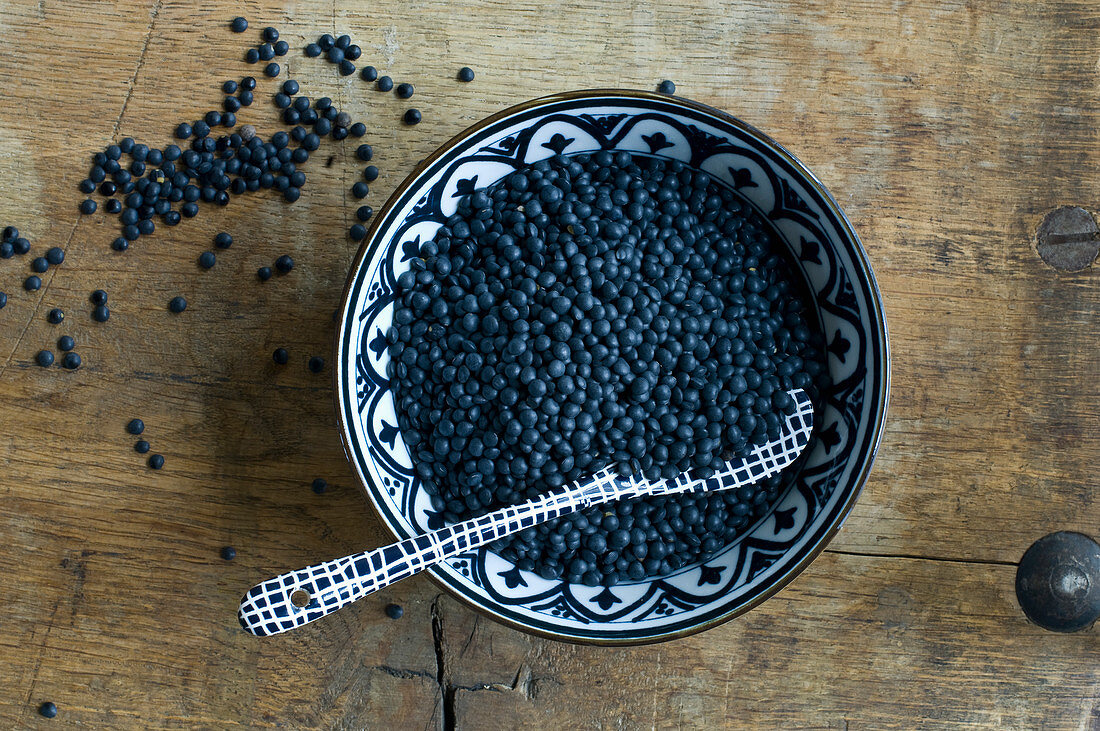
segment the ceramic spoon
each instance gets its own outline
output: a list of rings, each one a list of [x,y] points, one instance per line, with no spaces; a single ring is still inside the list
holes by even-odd
[[[705,479],[692,479],[687,472],[673,479],[653,483],[619,477],[608,467],[562,491],[385,546],[282,574],[252,587],[241,600],[238,617],[243,628],[254,635],[265,636],[285,632],[325,616],[369,594],[456,555],[549,520],[610,501],[691,492],[706,492],[736,488],[776,474],[796,459],[808,443],[812,429],[813,407],[807,395],[801,390],[789,391],[797,407],[785,420],[778,438],[753,449],[746,457],[725,463],[725,468]]]

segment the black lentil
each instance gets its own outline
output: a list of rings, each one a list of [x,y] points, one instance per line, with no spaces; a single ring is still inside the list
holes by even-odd
[[[356,212],[356,215],[359,221],[365,222],[371,218],[373,214],[373,210],[371,206],[365,205],[359,207]]]
[[[351,125],[348,129],[350,134],[354,137],[359,138],[364,136],[366,132],[366,127],[364,123],[360,122],[356,122]]]
[[[289,79],[283,83],[282,88],[283,93],[292,96],[298,94],[300,87],[299,83],[293,79]]]
[[[387,617],[394,620],[402,619],[404,612],[403,608],[399,605],[391,603],[386,606],[384,611]]]
[[[185,298],[181,296],[176,296],[169,301],[168,306],[169,311],[176,314],[181,313],[187,308],[187,302]]]
[[[108,321],[110,316],[109,308],[105,305],[99,305],[93,308],[92,317],[96,322],[103,323]]]
[[[275,262],[275,269],[281,274],[287,274],[294,269],[294,260],[288,255],[285,254],[278,257]]]
[[[227,80],[223,82],[222,89],[223,93],[228,94],[233,94],[238,91],[239,85],[236,80]]]
[[[340,49],[347,49],[351,44],[351,39],[349,35],[345,34],[339,36],[335,39],[334,46]]]
[[[287,364],[289,359],[288,351],[284,348],[277,348],[272,355],[273,360],[276,364],[283,365]]]
[[[93,305],[103,305],[107,303],[108,299],[108,294],[105,290],[97,289],[91,293],[90,300]]]
[[[48,350],[40,350],[36,356],[36,361],[39,366],[47,368],[54,364],[55,358],[54,354]]]
[[[335,41],[334,37],[330,34],[327,33],[320,36],[318,40],[318,44],[320,48],[326,51],[331,48],[335,45]]]
[[[358,45],[352,44],[345,49],[345,57],[349,60],[354,61],[360,58],[362,54],[361,48]]]
[[[207,251],[199,255],[198,262],[199,266],[204,269],[211,269],[216,263],[216,257],[214,253],[215,252]]]
[[[25,291],[31,292],[39,290],[41,286],[41,279],[37,276],[32,275],[26,278],[23,284]]]
[[[57,266],[63,263],[65,257],[64,250],[59,247],[53,247],[46,251],[45,257],[48,263],[52,265]]]
[[[376,86],[377,90],[383,92],[389,92],[393,87],[393,82],[390,76],[381,76],[377,78]]]
[[[142,419],[138,418],[134,418],[127,423],[126,430],[132,435],[141,435],[145,429],[145,425]]]
[[[121,202],[116,199],[112,198],[105,201],[105,209],[108,213],[115,214],[120,212],[122,208]]]
[[[333,46],[326,51],[326,59],[331,63],[338,64],[345,60],[345,54],[342,48]]]
[[[6,292],[0,292],[0,309],[2,309],[6,306],[8,298]]]
[[[273,46],[276,56],[279,57],[285,56],[289,51],[289,44],[283,40],[279,40],[274,43]]]
[[[395,88],[395,94],[398,98],[405,99],[410,98],[414,92],[414,88],[412,84],[408,83],[400,83]]]
[[[70,336],[66,335],[60,337],[57,344],[58,349],[62,352],[70,352],[75,346],[75,340]]]
[[[149,442],[145,440],[139,440],[135,442],[134,449],[137,453],[142,454],[147,454],[150,450],[151,446]]]
[[[47,321],[52,324],[60,324],[64,319],[64,312],[59,308],[52,308],[47,315]]]
[[[259,55],[259,51],[255,48],[249,48],[245,53],[244,59],[246,63],[253,64],[257,63],[260,59]]]
[[[420,123],[422,119],[422,114],[418,109],[412,108],[406,111],[403,116],[403,120],[406,125],[415,125]]]
[[[44,273],[48,270],[49,264],[45,257],[37,257],[31,261],[31,270],[39,274]]]
[[[377,179],[379,174],[379,169],[373,165],[369,165],[364,168],[363,173],[363,177],[365,181],[372,182]]]
[[[265,266],[258,268],[257,273],[258,278],[262,281],[266,281],[270,279],[272,275],[272,271],[270,267]]]
[[[364,199],[369,193],[369,189],[366,183],[360,181],[353,184],[351,191],[353,195],[356,199]]]
[[[90,178],[82,181],[78,186],[81,193],[88,194],[93,193],[96,189],[96,182]],[[92,169],[102,171],[101,167]],[[100,177],[98,174],[96,177]]]
[[[82,360],[78,353],[73,352],[69,352],[62,358],[62,366],[69,370],[76,370],[81,366]]]
[[[250,91],[254,91],[256,87],[257,83],[256,79],[251,76],[247,76],[242,78],[241,85],[242,90]]]
[[[656,90],[660,93],[671,95],[675,94],[676,90],[675,84],[670,80],[667,79],[660,82]]]
[[[308,367],[311,372],[316,374],[323,371],[325,364],[324,358],[317,356],[312,356],[308,362]]]
[[[129,240],[124,237],[117,237],[112,243],[112,248],[116,251],[122,252],[127,250],[129,247]],[[187,204],[190,205],[195,205],[193,204]]]
[[[348,76],[355,73],[356,68],[353,62],[345,58],[343,61],[339,62],[339,71],[342,76]]]
[[[217,248],[226,249],[230,248],[233,243],[233,239],[231,235],[226,232],[219,232],[214,239],[214,243]]]
[[[468,67],[462,67],[458,72],[457,79],[462,82],[470,82],[474,80],[474,73],[472,69]]]
[[[376,68],[368,65],[362,68],[360,72],[361,77],[364,81],[371,82],[375,81],[378,77],[378,73]]]
[[[731,190],[679,162],[626,153],[600,152],[543,160],[508,176],[499,184],[463,195],[456,211],[398,281],[399,298],[389,339],[399,423],[433,507],[449,523],[526,499],[612,464],[621,473],[668,478],[693,469],[703,475],[779,432],[779,413],[794,407],[785,390],[805,387],[813,397],[827,380],[820,340],[807,325],[804,306],[768,226]],[[782,480],[777,476],[740,490],[623,502],[584,511],[504,539],[494,547],[506,558],[547,578],[597,585],[667,574],[688,563],[708,558],[775,503]]]
[[[356,241],[363,241],[366,237],[366,229],[362,224],[356,223],[349,228],[349,237]]]
[[[92,215],[97,209],[97,203],[92,199],[86,199],[80,203],[79,209],[83,215]],[[94,183],[92,188],[94,191]]]
[[[319,495],[325,493],[327,489],[327,481],[321,478],[317,478],[312,481],[311,488],[314,493]]]
[[[280,67],[278,63],[272,62],[267,65],[264,69],[264,74],[269,77],[273,78],[278,76],[280,72]]]
[[[19,237],[19,232],[17,228],[13,226],[6,226],[3,230],[0,240],[9,242],[14,240]]]
[[[225,546],[220,550],[220,555],[223,560],[229,561],[233,560],[236,556],[236,551],[234,547],[230,546]]]
[[[29,240],[25,238],[16,236],[11,242],[15,254],[21,256],[26,254],[29,252],[30,246]]]
[[[373,156],[373,148],[368,144],[362,144],[357,147],[356,154],[359,160],[364,161],[370,161]]]
[[[55,703],[48,701],[41,703],[38,709],[38,713],[43,717],[52,719],[57,716],[58,710]]]
[[[248,21],[243,17],[238,16],[232,20],[230,26],[232,31],[236,33],[243,33],[248,27]]]
[[[154,470],[160,470],[164,466],[165,458],[159,454],[153,454],[148,458],[147,463],[150,468]]]

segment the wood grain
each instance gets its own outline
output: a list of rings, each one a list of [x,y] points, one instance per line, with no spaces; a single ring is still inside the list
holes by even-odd
[[[63,725],[129,728],[271,726],[346,728],[673,727],[1100,727],[1096,630],[1063,638],[1025,623],[1011,593],[1014,564],[1032,540],[1059,528],[1100,535],[1095,464],[1100,455],[1097,267],[1061,274],[1036,256],[1034,233],[1044,213],[1063,204],[1099,209],[1100,8],[1070,2],[654,2],[650,0],[293,2],[0,0],[0,225],[17,224],[38,254],[58,244],[68,257],[34,296],[20,290],[29,259],[0,260],[0,287],[10,298],[0,315],[0,550],[0,727],[36,727],[36,704],[53,699]],[[467,125],[511,103],[560,90],[599,86],[648,87],[671,77],[682,94],[732,112],[789,146],[836,195],[864,239],[885,298],[894,358],[890,421],[875,471],[844,530],[806,574],[751,615],[699,637],[649,648],[602,650],[538,641],[479,619],[418,578],[293,635],[257,641],[238,630],[233,610],[243,589],[272,573],[384,541],[338,445],[329,377],[305,370],[309,355],[328,355],[334,330],[330,318],[356,246],[345,236],[355,208],[346,191],[360,171],[350,146],[330,143],[304,167],[310,181],[293,207],[270,195],[246,196],[136,243],[125,256],[109,251],[116,232],[105,216],[79,217],[77,187],[90,154],[121,135],[166,145],[175,124],[219,105],[221,80],[260,72],[240,58],[267,24],[277,25],[294,50],[281,62],[314,98],[325,94],[368,124],[382,174],[367,201],[377,209],[415,162]],[[300,53],[303,43],[324,32],[350,32],[379,70],[417,86],[411,102],[401,102]],[[63,333],[75,336],[86,366],[74,373],[35,367],[33,356]],[[123,427],[137,415],[167,466],[149,472]],[[256,102],[239,120],[274,132],[273,83],[262,79]],[[221,229],[237,240],[208,273],[194,263]],[[285,252],[296,258],[294,273],[260,285],[253,272]],[[111,322],[92,323],[87,295],[98,286],[110,291]],[[425,123],[410,129],[397,123],[410,103],[424,111]],[[238,13],[251,19],[249,33],[235,37],[226,25]],[[381,610],[391,600],[407,607],[403,620],[388,621]],[[291,350],[291,364],[277,368],[269,355],[279,345]],[[191,304],[176,318],[164,306],[179,293]],[[453,81],[462,64],[478,72],[472,85]],[[54,305],[68,313],[61,327],[44,321]],[[333,485],[324,496],[308,490],[315,476]],[[223,544],[238,548],[234,563],[217,557]]]

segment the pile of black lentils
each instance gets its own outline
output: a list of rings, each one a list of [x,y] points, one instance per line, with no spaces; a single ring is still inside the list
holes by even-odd
[[[462,198],[457,210],[399,279],[400,295],[389,337],[401,427],[435,509],[450,523],[531,498],[613,464],[619,472],[657,479],[691,471],[702,477],[779,433],[782,415],[794,410],[787,389],[805,388],[813,397],[828,384],[821,339],[809,323],[806,305],[770,229],[733,191],[679,162],[621,152],[602,151],[543,160]],[[686,495],[607,504],[526,530],[499,542],[496,550],[523,569],[594,586],[664,574],[710,556],[771,507],[779,493],[780,477],[754,485],[710,495]]]

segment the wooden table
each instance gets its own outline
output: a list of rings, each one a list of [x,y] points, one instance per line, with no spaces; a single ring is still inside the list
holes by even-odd
[[[1099,206],[1100,14],[1089,4],[909,2],[750,3],[569,0],[565,2],[246,2],[2,0],[0,12],[0,224],[15,224],[30,238],[35,256],[57,244],[67,255],[36,294],[22,292],[30,257],[0,261],[0,289],[10,294],[0,318],[0,726],[440,728],[905,727],[1099,728],[1100,635],[1048,633],[1024,620],[1013,590],[1016,561],[1036,538],[1062,528],[1100,535],[1099,269],[1061,272],[1039,259],[1034,235],[1044,214],[1061,205]],[[757,611],[697,637],[643,648],[603,649],[536,640],[472,614],[421,577],[296,633],[260,641],[241,632],[234,614],[243,589],[275,572],[384,541],[342,454],[331,404],[330,364],[319,377],[305,368],[308,356],[328,353],[334,330],[330,318],[356,245],[345,236],[356,204],[346,192],[360,171],[351,145],[330,143],[304,167],[310,179],[295,206],[269,194],[245,196],[113,253],[114,218],[76,214],[88,155],[125,135],[163,146],[175,125],[219,104],[221,80],[261,71],[240,59],[265,25],[276,25],[294,50],[282,61],[312,97],[326,94],[368,124],[382,174],[367,201],[377,207],[417,160],[472,122],[511,103],[560,90],[599,86],[650,88],[670,77],[684,95],[730,111],[787,144],[833,190],[863,238],[884,294],[894,351],[890,421],[874,473],[845,528],[809,570]],[[413,82],[425,122],[414,129],[398,124],[406,103],[301,54],[303,44],[324,32],[349,32],[384,73]],[[33,356],[65,333],[75,336],[85,365],[76,372],[39,368]],[[273,82],[261,80],[258,102],[240,118],[271,134]],[[124,426],[138,416],[165,469],[148,470]],[[295,272],[261,285],[253,273],[285,252],[295,256]],[[195,261],[221,229],[236,239],[207,273]],[[100,286],[110,291],[111,321],[92,323],[87,295]],[[246,35],[231,35],[227,21],[241,13],[252,21]],[[170,316],[164,305],[179,293],[191,302],[183,315]],[[279,345],[290,349],[291,364],[278,368],[269,355]],[[62,326],[48,325],[45,313],[57,305],[68,313]],[[52,723],[35,712],[48,699],[60,709]],[[478,72],[472,85],[453,81],[463,64]],[[399,621],[382,613],[390,601],[406,607]],[[326,495],[309,490],[316,476],[330,482]],[[225,544],[238,550],[232,563],[218,557]]]

